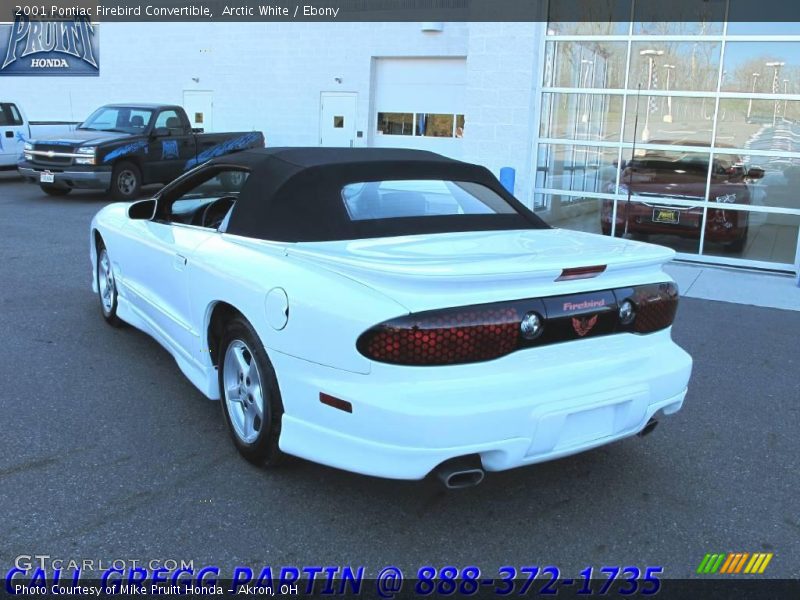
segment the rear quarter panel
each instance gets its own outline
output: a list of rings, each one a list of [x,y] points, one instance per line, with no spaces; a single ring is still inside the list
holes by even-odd
[[[223,234],[213,236],[198,249],[187,278],[193,313],[192,322],[199,324],[199,351],[206,361],[210,360],[206,334],[213,309],[217,302],[222,301],[232,305],[244,315],[257,331],[268,352],[279,352],[326,366],[361,373],[370,372],[370,362],[356,351],[356,339],[366,329],[384,320],[407,313],[403,306],[362,284],[324,269],[287,257],[284,245]],[[276,329],[268,323],[266,302],[267,294],[274,288],[282,288],[288,298],[288,321],[283,329]]]

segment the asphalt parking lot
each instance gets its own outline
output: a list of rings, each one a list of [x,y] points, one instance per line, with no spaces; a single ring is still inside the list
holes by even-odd
[[[689,577],[707,552],[775,552],[767,577],[800,577],[800,453],[797,439],[800,428],[800,313],[684,298],[673,335],[695,358],[695,370],[683,411],[661,423],[650,437],[629,439],[594,451],[533,467],[493,474],[478,488],[449,494],[428,483],[388,481],[359,476],[297,460],[275,471],[259,470],[238,457],[225,429],[218,403],[203,399],[157,342],[132,328],[114,329],[105,324],[90,286],[88,226],[92,215],[107,202],[103,194],[77,194],[53,199],[8,174],[0,174],[0,318],[5,350],[0,366],[3,436],[0,449],[0,565],[6,573],[18,555],[46,554],[61,559],[193,559],[198,565],[364,565],[371,573],[390,563],[410,571],[426,564],[477,565],[492,572],[502,565],[552,564],[573,575],[588,565],[661,565],[666,577]]]

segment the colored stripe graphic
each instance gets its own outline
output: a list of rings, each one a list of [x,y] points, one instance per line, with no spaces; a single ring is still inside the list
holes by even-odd
[[[774,555],[773,553],[759,553],[734,552],[726,554],[720,553],[707,553],[695,571],[699,574],[738,574],[742,573],[749,574],[762,574]]]
[[[726,556],[725,554],[706,554],[703,560],[698,567],[697,573],[702,574],[712,574],[717,572]]]

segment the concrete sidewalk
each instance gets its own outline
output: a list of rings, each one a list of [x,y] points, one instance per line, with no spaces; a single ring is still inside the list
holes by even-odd
[[[734,268],[720,267],[679,262],[672,262],[664,268],[677,281],[681,296],[773,308],[800,311],[800,289],[795,276]]]

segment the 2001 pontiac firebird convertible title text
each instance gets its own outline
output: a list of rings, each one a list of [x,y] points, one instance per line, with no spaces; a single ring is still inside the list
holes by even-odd
[[[671,340],[670,330],[678,303],[677,287],[660,268],[674,253],[660,246],[550,228],[510,195],[486,169],[417,150],[275,148],[246,151],[211,161],[169,184],[153,199],[107,206],[92,221],[91,248],[94,282],[106,320],[115,325],[123,320],[152,335],[171,353],[186,376],[210,399],[222,399],[223,413],[239,451],[250,460],[272,465],[285,453],[356,472],[393,478],[419,479],[436,469],[450,487],[478,483],[486,470],[501,470],[572,454],[651,428],[658,414],[672,414],[683,405],[692,359]]]

